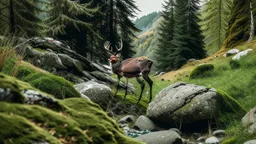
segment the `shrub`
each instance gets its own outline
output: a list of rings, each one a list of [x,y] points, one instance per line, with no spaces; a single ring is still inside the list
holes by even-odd
[[[189,78],[191,79],[200,77],[209,76],[214,69],[214,65],[212,64],[203,64],[201,65],[200,65],[193,70],[190,74]]]
[[[232,60],[231,59],[230,64],[231,69],[236,69],[240,68],[240,64],[241,65],[239,61],[237,60]]]

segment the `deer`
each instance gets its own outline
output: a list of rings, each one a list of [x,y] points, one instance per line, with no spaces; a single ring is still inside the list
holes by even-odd
[[[108,59],[110,63],[111,67],[113,73],[117,75],[118,81],[116,88],[116,91],[114,95],[115,97],[119,89],[120,78],[124,77],[126,78],[125,89],[125,94],[123,98],[124,101],[126,98],[128,86],[128,79],[131,78],[136,78],[141,87],[141,90],[139,98],[137,102],[137,104],[139,103],[142,97],[143,91],[145,86],[144,79],[148,84],[150,87],[150,92],[149,103],[151,102],[152,98],[152,90],[153,82],[148,75],[149,75],[153,62],[148,57],[144,56],[133,58],[129,58],[125,60],[121,61],[120,58],[123,45],[122,38],[119,43],[119,47],[115,46],[116,50],[116,52],[113,51],[113,47],[109,41],[104,42],[104,47],[111,55],[109,59]],[[144,80],[143,80],[141,80],[140,76],[142,76]]]

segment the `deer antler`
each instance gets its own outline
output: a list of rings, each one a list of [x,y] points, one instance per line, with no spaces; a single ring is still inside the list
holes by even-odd
[[[111,43],[108,41],[107,40],[104,44],[104,48],[108,51],[110,51],[112,54],[113,51],[112,50]],[[111,46],[111,50],[110,48]]]
[[[121,51],[123,47],[123,43],[121,38],[121,41],[119,43],[120,47],[118,48],[116,45],[117,53],[116,51],[115,55]]]

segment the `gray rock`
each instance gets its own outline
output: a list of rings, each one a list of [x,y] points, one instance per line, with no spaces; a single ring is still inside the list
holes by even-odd
[[[226,136],[226,132],[223,130],[217,130],[213,132],[212,135],[218,138],[222,138],[222,137]]]
[[[42,94],[36,91],[32,90],[25,90],[21,92],[24,96],[25,100],[24,98],[24,103],[29,104],[36,104],[46,107],[50,107],[57,104],[58,102],[53,98],[49,98],[51,97]]]
[[[42,56],[41,61],[42,59],[42,65],[46,67],[60,69],[67,69],[62,63],[60,57],[59,59],[58,55],[52,52],[44,52],[46,53]]]
[[[173,131],[167,130],[165,131],[152,132],[144,135],[137,136],[139,137],[135,138],[137,139],[148,144],[181,144],[183,143],[181,138],[179,134]]]
[[[224,57],[226,57],[236,54],[240,52],[239,50],[234,48],[234,49],[229,50],[229,51],[224,54]]]
[[[238,60],[243,56],[247,55],[248,53],[249,52],[253,50],[254,49],[249,49],[242,51],[235,55],[232,59],[233,60]]]
[[[205,144],[219,144],[220,143],[218,139],[216,137],[212,136],[213,137],[210,137],[205,140]]]
[[[175,128],[172,128],[168,129],[176,132],[179,134],[181,134],[181,131],[179,129]]]
[[[248,128],[248,132],[251,133],[255,133],[256,131],[256,107],[252,109],[242,118],[242,125],[246,128]]]
[[[213,115],[217,114],[220,101],[218,100],[220,99],[215,89],[210,89],[203,86],[199,86],[191,84],[187,84],[182,82],[180,82],[171,85],[159,92],[155,98],[153,102],[150,103],[147,110],[148,116],[150,119],[168,124],[180,123],[181,122],[184,124],[188,123],[192,123],[201,120],[212,119]]]
[[[92,76],[89,72],[85,71],[81,72],[83,73],[83,76],[90,80],[94,79],[96,78]]]
[[[27,45],[24,47],[25,51],[25,56],[28,57],[35,59],[36,58],[40,58],[43,54],[43,52],[41,52],[35,49],[31,46],[29,45]]]
[[[87,82],[75,85],[74,88],[79,92],[89,97],[89,99],[98,104],[103,108],[106,109],[108,105],[109,105],[112,98],[113,98],[111,89],[107,86],[93,81],[89,81]]]
[[[106,72],[106,68],[105,70],[104,67],[99,65],[99,64],[93,62],[91,63],[95,70],[97,70],[104,73]]]
[[[143,130],[145,130],[154,131],[159,129],[149,118],[143,115],[139,116],[135,123],[134,127],[135,127],[142,131]]]
[[[256,144],[256,140],[248,140],[250,141],[247,141],[243,144]]]
[[[119,120],[118,123],[121,124],[130,123],[135,122],[136,118],[134,115],[128,115],[124,117]]]
[[[106,74],[102,72],[98,71],[94,71],[89,73],[96,78],[101,81],[106,82],[106,83],[111,85],[115,83],[113,82],[115,82],[113,78]]]
[[[202,136],[196,139],[198,140],[195,141],[200,142],[205,142],[206,138],[207,137]]]
[[[77,60],[72,58],[66,54],[57,54],[64,66],[65,66],[70,69],[70,68],[75,70],[81,73],[82,73],[83,69],[82,64]]]

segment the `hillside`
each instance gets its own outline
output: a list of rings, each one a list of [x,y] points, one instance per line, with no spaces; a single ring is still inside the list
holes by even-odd
[[[141,34],[142,33],[146,31],[151,28],[154,23],[160,16],[160,12],[154,12],[149,14],[136,19],[135,22],[134,21],[136,27],[141,30]]]
[[[153,56],[154,50],[157,46],[157,34],[159,23],[161,22],[162,18],[159,14],[151,23],[152,23],[151,27],[149,27],[145,30],[142,32],[138,34],[137,38],[134,43],[136,49],[136,53],[134,57],[141,56],[147,56],[152,59],[153,59]]]

